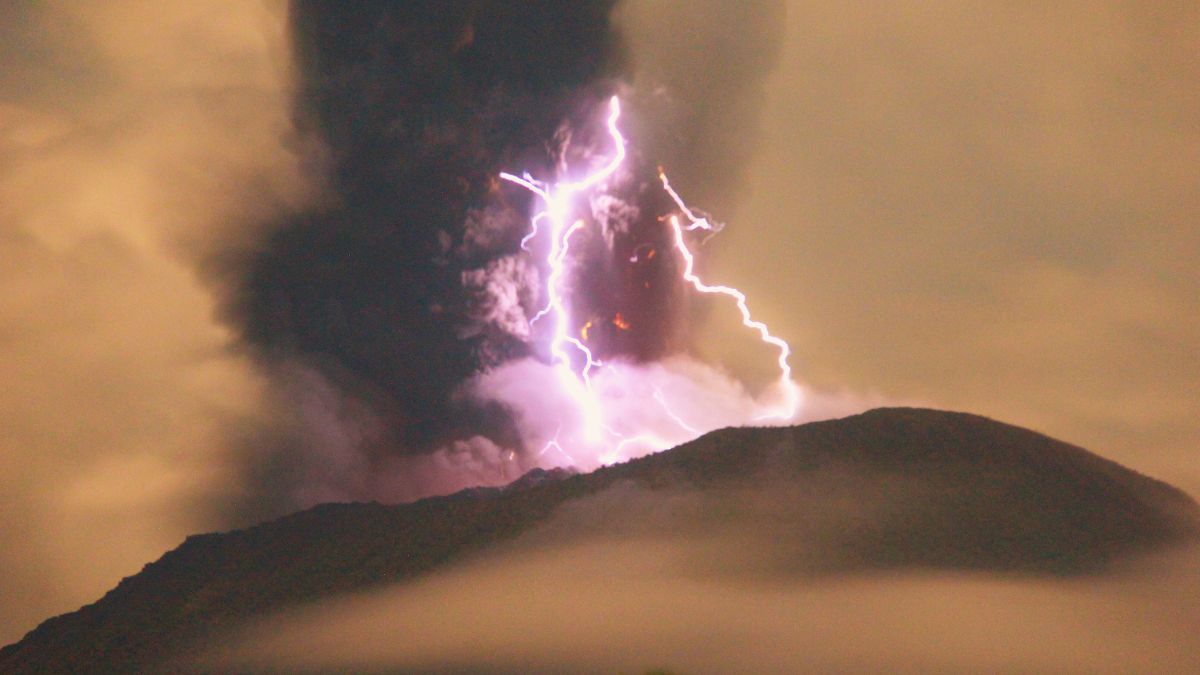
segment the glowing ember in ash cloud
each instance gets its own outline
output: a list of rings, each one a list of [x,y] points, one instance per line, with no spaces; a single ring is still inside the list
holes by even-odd
[[[778,351],[779,379],[767,398],[779,399],[768,405],[755,402],[751,408],[712,416],[712,401],[702,401],[705,382],[675,384],[673,397],[656,384],[637,381],[646,372],[629,364],[601,362],[586,343],[596,321],[590,319],[578,326],[571,315],[568,295],[573,291],[567,281],[572,236],[588,226],[581,207],[587,195],[602,194],[627,157],[626,140],[618,126],[621,114],[620,100],[614,95],[609,101],[607,131],[614,148],[600,167],[578,179],[558,182],[542,181],[527,174],[500,173],[500,177],[533,193],[541,200],[542,209],[532,216],[530,230],[521,241],[521,248],[532,255],[532,241],[543,236],[550,241],[543,265],[550,271],[544,291],[546,303],[530,322],[550,321],[548,348],[554,392],[539,391],[540,398],[567,401],[567,406],[549,406],[543,413],[558,416],[552,437],[546,438],[538,456],[552,462],[565,457],[572,465],[605,464],[669,448],[719,426],[765,420],[784,422],[794,419],[800,405],[801,389],[792,379],[789,346],[762,322],[752,319],[745,295],[734,287],[706,284],[694,273],[695,258],[688,246],[686,232],[703,231],[709,238],[723,227],[685,203],[659,168],[662,186],[687,222],[685,226],[677,213],[659,219],[670,224],[673,244],[683,262],[682,281],[699,293],[726,296],[734,301],[744,325],[757,332],[761,340]],[[651,246],[635,252],[630,263],[652,259],[657,251]],[[609,321],[617,330],[628,330],[631,326],[619,312]],[[636,415],[630,415],[630,401],[644,401]],[[687,409],[699,413],[691,423],[682,416]]]

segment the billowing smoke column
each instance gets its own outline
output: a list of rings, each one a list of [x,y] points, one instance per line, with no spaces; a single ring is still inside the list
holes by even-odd
[[[255,495],[258,516],[334,499],[404,500],[479,484],[507,483],[534,466],[569,465],[587,468],[671,446],[714,427],[788,418],[798,402],[783,344],[749,316],[745,301],[735,289],[707,285],[697,276],[692,253],[719,229],[700,212],[688,208],[656,169],[660,157],[692,169],[652,124],[666,103],[653,88],[638,92],[611,19],[616,0],[509,2],[505,0],[363,0],[352,7],[326,0],[293,0],[289,11],[298,72],[295,117],[312,173],[324,187],[316,206],[283,218],[262,238],[218,256],[211,265],[229,291],[224,312],[271,385],[281,422],[270,434],[257,431],[247,438],[247,494]],[[726,373],[692,356],[692,320],[707,312],[725,322],[733,309],[779,357],[780,380],[755,397]]]
[[[549,270],[545,291],[545,304],[534,316],[530,324],[545,320],[549,356],[560,394],[572,403],[572,419],[558,420],[554,435],[540,448],[539,457],[553,450],[572,463],[608,463],[638,454],[664,449],[713,428],[707,420],[687,423],[678,412],[692,409],[687,400],[669,401],[659,388],[653,388],[653,400],[666,420],[677,428],[669,435],[655,430],[661,423],[622,430],[606,404],[609,396],[627,397],[636,387],[636,381],[622,381],[637,377],[637,371],[607,366],[596,357],[589,344],[595,316],[580,322],[571,315],[572,304],[567,279],[572,236],[589,225],[581,207],[598,196],[610,196],[604,189],[623,165],[627,155],[626,140],[619,127],[621,108],[618,96],[609,99],[606,126],[613,147],[597,169],[583,170],[578,178],[570,175],[577,168],[564,165],[561,170],[568,175],[555,183],[536,180],[527,173],[519,176],[504,171],[500,177],[537,195],[544,207],[532,217],[531,228],[520,243],[524,250],[541,235],[550,243],[543,267]],[[692,211],[673,188],[661,167],[658,173],[663,189],[689,223],[685,227],[676,213],[656,219],[668,223],[674,250],[683,261],[682,279],[699,293],[725,296],[735,302],[744,324],[778,350],[779,377],[777,388],[782,399],[774,409],[757,414],[754,419],[792,420],[797,413],[800,391],[791,378],[788,343],[770,333],[766,325],[752,318],[744,294],[732,287],[707,285],[695,273],[695,259],[686,241],[685,230],[715,234],[720,227]],[[610,392],[601,393],[593,379],[607,373]],[[650,260],[659,249],[645,243],[637,248]],[[610,321],[621,330],[630,328],[618,311]],[[630,266],[643,262],[640,252],[628,258]]]
[[[519,440],[502,410],[456,400],[456,388],[479,371],[527,354],[517,329],[531,270],[515,257],[524,226],[523,204],[511,204],[496,193],[497,172],[515,164],[537,171],[550,168],[551,154],[545,147],[563,121],[577,114],[618,75],[621,61],[609,19],[614,0],[516,3],[491,0],[365,0],[352,6],[324,0],[296,0],[290,10],[298,67],[297,122],[325,148],[313,157],[313,167],[324,179],[325,197],[320,207],[288,219],[234,271],[240,288],[231,312],[247,339],[272,367],[301,365],[372,411],[385,431],[369,454],[420,453],[480,432],[507,446]]]

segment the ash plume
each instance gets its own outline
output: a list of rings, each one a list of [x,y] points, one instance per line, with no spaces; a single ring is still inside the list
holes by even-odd
[[[907,398],[1004,417],[1100,448],[1150,474],[1173,475],[1196,494],[1196,337],[1194,152],[1199,146],[1192,7],[1135,8],[1127,2],[1038,9],[902,5],[718,0],[313,2],[280,0],[52,0],[0,4],[0,383],[0,642],[94,597],[190,533],[223,529],[332,499],[399,501],[512,479],[535,465],[571,462],[528,442],[558,433],[552,410],[569,416],[533,321],[546,270],[520,248],[538,198],[495,179],[500,170],[553,181],[562,162],[582,167],[605,150],[596,122],[598,104],[619,92],[632,156],[607,191],[579,209],[590,222],[573,260],[574,314],[589,320],[598,355],[634,380],[611,410],[657,434],[682,433],[659,400],[688,396],[694,410],[672,412],[685,425],[745,421],[771,359],[744,341],[728,309],[681,292],[668,256],[655,170],[661,163],[682,195],[731,225],[719,240],[714,282],[735,278],[757,299],[783,288],[787,307],[755,304],[792,343],[808,382],[883,391],[875,404]],[[806,409],[814,418],[859,410],[862,398],[821,398],[806,390]],[[707,310],[714,319],[699,336],[687,330]],[[709,353],[738,368],[733,374],[704,361]]]
[[[496,180],[502,170],[545,176],[592,161],[606,140],[596,118],[601,102],[617,92],[645,102],[652,113],[701,107],[701,94],[740,96],[770,69],[729,79],[682,75],[693,66],[674,62],[665,70],[637,66],[629,49],[645,47],[630,20],[661,20],[662,7],[611,1],[520,3],[466,0],[454,2],[360,3],[349,13],[337,2],[292,2],[289,16],[298,80],[293,114],[304,137],[315,143],[309,160],[324,176],[319,205],[276,221],[253,247],[227,247],[208,262],[226,296],[224,314],[267,375],[280,427],[268,443],[260,435],[245,453],[256,510],[275,509],[309,505],[319,499],[404,499],[472,484],[505,482],[538,463],[530,438],[547,439],[546,422],[532,420],[526,399],[496,386],[517,371],[538,382],[548,357],[531,334],[547,270],[538,268],[523,249],[536,199]],[[705,139],[674,149],[678,140],[631,116],[631,132],[639,145],[605,194],[592,197],[587,208],[596,226],[572,242],[572,313],[588,325],[589,341],[599,358],[623,361],[653,377],[656,362],[688,353],[690,308],[676,261],[654,252],[671,250],[670,232],[658,217],[672,205],[655,180],[658,156],[714,174],[733,137],[714,130],[742,125],[749,111],[718,108],[678,130]],[[700,40],[734,17],[755,32],[767,32],[778,2],[733,13],[705,4],[688,21]],[[746,408],[747,394],[715,369],[706,380],[723,382],[732,409]],[[719,172],[734,171],[741,153],[732,152]],[[486,462],[490,475],[473,462],[480,456],[510,458]],[[772,50],[768,45],[752,61],[766,66]]]
[[[340,3],[295,2],[290,11],[300,77],[296,104],[299,123],[323,142],[327,159],[324,207],[288,220],[239,267],[230,315],[244,336],[266,359],[322,359],[388,393],[403,410],[395,430],[399,447],[426,448],[454,437],[471,412],[454,409],[449,398],[456,385],[486,362],[523,352],[520,341],[467,330],[475,318],[461,279],[512,253],[519,238],[524,204],[502,204],[490,196],[499,167],[518,162],[534,166],[547,161],[543,145],[572,110],[605,85],[614,42],[606,17],[612,2],[521,4],[493,2],[362,3],[347,13]]]
[[[0,255],[0,356],[4,516],[0,521],[5,641],[40,618],[78,605],[191,532],[229,527],[328,500],[403,500],[516,478],[539,459],[523,450],[526,436],[545,427],[512,388],[496,389],[512,373],[546,375],[526,333],[543,273],[519,249],[535,199],[495,181],[502,169],[552,176],[564,151],[586,153],[597,103],[615,92],[636,96],[636,44],[625,41],[625,7],[610,0],[565,3],[451,2],[293,2],[115,0],[104,5],[60,0],[0,6]],[[608,355],[627,356],[654,374],[688,345],[670,285],[659,285],[641,310],[626,296],[654,276],[606,284],[615,257],[628,257],[660,228],[651,196],[655,152],[644,152],[611,196],[588,205],[601,232],[583,258],[596,274],[580,277],[595,299],[578,311],[611,317],[620,309],[639,331],[596,328]],[[705,371],[735,399],[744,393],[722,373]]]

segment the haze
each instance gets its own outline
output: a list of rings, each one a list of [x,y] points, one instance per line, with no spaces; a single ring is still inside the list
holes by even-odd
[[[836,556],[829,532],[842,532],[887,510],[889,500],[912,500],[908,486],[891,481],[887,498],[874,494],[877,480],[853,481],[826,475],[791,484],[723,494],[661,489],[643,491],[626,483],[564,506],[551,521],[487,553],[415,581],[280,612],[210,640],[182,661],[201,672],[646,672],[656,668],[683,673],[780,672],[1052,672],[1067,673],[1190,672],[1200,665],[1200,638],[1192,628],[1200,612],[1200,550],[1184,550],[1136,561],[1107,576],[1070,579],[922,571],[844,575],[823,571]]]
[[[703,160],[671,174],[691,200],[731,224],[709,250],[709,276],[745,288],[763,317],[793,343],[798,377],[815,387],[868,401],[899,400],[979,413],[1060,437],[1199,495],[1200,252],[1200,7],[1185,2],[945,3],[687,3],[628,0],[618,10],[636,65],[635,87],[668,80],[708,112],[687,121]],[[42,619],[87,603],[193,532],[225,528],[297,506],[258,492],[257,450],[290,430],[298,413],[278,408],[280,380],[304,387],[304,374],[265,373],[249,359],[219,313],[224,281],[207,265],[214,250],[253,250],[275,217],[319,200],[323,153],[291,125],[292,73],[284,2],[115,0],[106,2],[6,3],[0,12],[0,382],[0,642],[11,642]],[[1093,612],[1087,592],[922,577],[888,582],[883,625],[913,597],[941,588],[962,603],[1041,603]],[[714,315],[702,348],[750,379],[763,376],[760,357]],[[360,429],[332,423],[305,448],[328,474],[357,476],[354,458],[330,450]],[[589,554],[581,548],[559,561],[517,558],[480,581],[509,583],[531,565],[557,580]],[[658,599],[694,611],[717,611],[726,597],[748,603],[755,591],[740,590],[688,605],[668,586]],[[353,417],[353,406],[314,387],[322,421]],[[825,590],[791,590],[762,601],[823,607]],[[838,590],[842,598],[875,598],[874,581]],[[1066,638],[1066,644],[1103,645],[1102,638]],[[551,613],[568,611],[538,587]],[[858,622],[853,607],[829,621]],[[936,615],[914,630],[936,630]],[[630,584],[653,584],[654,570]],[[426,586],[449,591],[441,577]]]

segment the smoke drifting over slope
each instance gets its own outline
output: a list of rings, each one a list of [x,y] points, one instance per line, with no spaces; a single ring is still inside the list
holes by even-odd
[[[1074,447],[971,416],[926,411],[878,410],[857,417],[788,429],[724,430],[660,455],[542,488],[552,490],[616,475],[603,488],[559,505],[546,521],[516,537],[419,578],[277,613],[211,640],[206,672],[327,672],[331,671],[642,672],[655,666],[685,672],[1189,672],[1200,665],[1200,639],[1192,628],[1200,614],[1197,505],[1183,494]],[[1183,548],[1147,547],[1159,555],[1127,556],[1158,527],[1145,509],[1179,525]]]
[[[744,541],[695,540],[677,536],[652,540],[624,539],[565,544],[547,549],[529,541],[500,554],[430,576],[420,582],[341,599],[272,617],[215,649],[199,672],[298,672],[363,671],[531,673],[596,672],[644,672],[654,668],[691,673],[782,672],[896,672],[909,673],[987,671],[1083,673],[1190,672],[1200,666],[1200,640],[1190,626],[1199,614],[1200,581],[1195,573],[1200,551],[1151,560],[1100,581],[1012,579],[930,572],[817,580],[775,579],[738,572],[696,574],[689,560],[746,545]]]
[[[1180,551],[1178,568],[1138,558],[1198,542],[1200,507],[1182,492],[1074,446],[970,414],[895,408],[795,427],[722,429],[676,448],[584,475],[540,472],[506,488],[473,490],[405,505],[327,504],[244,530],[193,537],[88,607],[46,623],[18,644],[0,651],[0,666],[15,673],[77,670],[155,671],[160,664],[226,652],[213,672],[245,672],[251,663],[268,672],[553,671],[642,670],[655,663],[693,671],[743,672],[737,661],[778,665],[768,670],[806,670],[781,664],[895,664],[926,672],[938,662],[945,669],[1000,670],[1015,667],[1072,671],[1174,669],[1195,661],[1195,552]]]

